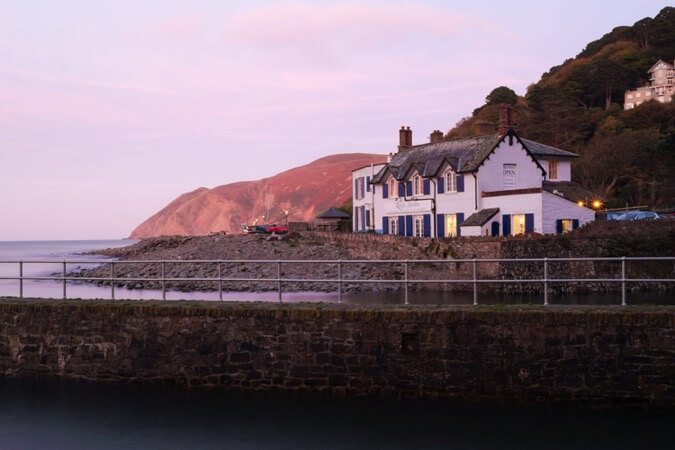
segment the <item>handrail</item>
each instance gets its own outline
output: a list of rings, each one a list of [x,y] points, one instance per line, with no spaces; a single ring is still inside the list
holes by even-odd
[[[0,276],[0,280],[19,280],[19,298],[24,298],[24,281],[57,281],[63,283],[63,298],[67,299],[67,282],[78,281],[93,282],[102,281],[109,282],[111,286],[111,299],[115,300],[115,282],[156,282],[161,285],[162,299],[166,299],[167,282],[218,282],[219,300],[223,299],[223,282],[244,282],[275,283],[279,301],[282,302],[282,283],[335,283],[338,288],[338,301],[342,303],[343,283],[387,283],[404,284],[404,303],[408,304],[409,284],[473,284],[473,305],[478,305],[478,284],[527,283],[543,284],[544,298],[543,304],[548,305],[549,283],[621,283],[621,305],[626,306],[626,283],[674,283],[675,278],[626,278],[626,261],[675,261],[675,257],[581,257],[577,258],[498,258],[387,260],[382,259],[376,260],[292,260],[288,259],[244,260],[115,260],[111,259],[91,260],[8,260],[0,260],[0,264],[18,264],[18,276]],[[607,262],[620,263],[620,273],[614,278],[553,278],[549,276],[550,265],[557,262]],[[523,279],[499,279],[479,278],[477,268],[480,263],[514,263],[543,263],[543,277]],[[471,263],[471,278],[414,279],[409,277],[409,266],[417,264],[431,264]],[[342,269],[345,264],[384,264],[382,263],[401,265],[403,270],[403,279],[375,279],[344,278]],[[285,264],[333,264],[337,266],[337,278],[283,278],[281,268]],[[248,277],[224,277],[222,272],[223,264],[272,264],[276,266],[276,276],[264,278]],[[166,277],[166,264],[218,264],[218,277]],[[115,276],[115,264],[159,264],[161,277],[123,277]],[[67,266],[80,265],[85,264],[110,264],[110,276],[73,276],[68,274]],[[25,276],[24,271],[26,264],[58,264],[62,266],[61,274],[50,276]]]

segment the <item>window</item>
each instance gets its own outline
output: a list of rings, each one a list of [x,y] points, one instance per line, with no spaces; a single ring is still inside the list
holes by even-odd
[[[548,163],[548,168],[549,168],[548,172],[548,176],[549,180],[553,180],[558,179],[558,161],[556,160],[549,160]]]
[[[389,197],[394,198],[398,197],[398,192],[396,180],[392,177],[389,181]]]
[[[446,237],[453,237],[457,236],[457,215],[455,214],[447,214],[445,217],[446,221],[446,225],[445,229],[446,233]]]
[[[457,177],[455,172],[451,169],[449,169],[446,173],[446,193],[457,192]]]
[[[646,96],[651,96],[651,91],[647,91],[646,94]]]
[[[638,93],[636,95],[637,98],[641,97],[641,95],[642,94]]]
[[[627,97],[628,98],[633,98],[633,95],[632,94],[628,94]]]
[[[424,233],[423,216],[415,216],[414,219],[414,236],[417,237],[423,237]]]
[[[389,234],[396,235],[398,234],[398,221],[396,217],[390,217],[389,220]]]
[[[506,186],[512,186],[516,185],[517,168],[517,164],[503,164],[503,184]]]
[[[573,220],[571,219],[562,219],[561,224],[562,222],[562,232],[565,233],[571,232],[573,229]]]
[[[415,175],[413,178],[413,191],[414,195],[420,195],[421,193],[421,179],[419,175]]]
[[[515,235],[523,234],[526,232],[525,217],[524,213],[519,215],[512,215],[512,234]]]

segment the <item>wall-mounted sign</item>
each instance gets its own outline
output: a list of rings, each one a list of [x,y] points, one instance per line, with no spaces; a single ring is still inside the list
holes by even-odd
[[[430,213],[432,208],[432,200],[418,200],[406,201],[400,198],[392,202],[386,202],[384,210],[385,215],[398,215],[418,213]]]

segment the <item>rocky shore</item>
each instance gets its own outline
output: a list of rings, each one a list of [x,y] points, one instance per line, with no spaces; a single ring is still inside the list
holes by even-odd
[[[544,258],[643,256],[672,256],[675,248],[675,220],[625,223],[597,222],[567,235],[497,238],[487,237],[435,239],[366,234],[308,232],[288,234],[284,240],[268,240],[262,235],[171,236],[145,239],[128,247],[102,250],[94,253],[116,259],[114,270],[116,286],[134,289],[161,289],[162,272],[166,280],[165,289],[184,291],[211,291],[220,289],[219,277],[224,291],[268,291],[278,289],[277,276],[291,280],[283,282],[283,291],[336,291],[339,265],[331,261],[341,260],[342,292],[347,293],[363,291],[393,291],[403,288],[402,283],[353,283],[348,280],[404,280],[405,268],[400,260],[410,260],[408,269],[409,289],[449,290],[468,291],[472,289],[473,268],[470,262],[456,262],[457,259],[479,258]],[[555,278],[617,278],[621,267],[616,262],[550,262],[548,276]],[[517,262],[513,263],[479,263],[477,269],[478,279],[541,279],[543,266],[538,263]],[[675,270],[673,262],[633,262],[627,265],[627,278],[670,278]],[[615,291],[621,288],[618,283],[554,283],[549,286],[550,292],[582,292]],[[516,293],[539,293],[542,286],[536,283],[483,283],[478,289]],[[71,276],[103,278],[95,283],[110,286],[111,265],[104,264],[95,268],[78,271]],[[631,283],[627,289],[673,289],[672,285],[653,283]],[[452,279],[468,281],[464,283],[414,283],[418,280]],[[349,262],[355,260],[393,260],[381,263]],[[318,280],[310,282],[292,281],[299,279]],[[174,261],[162,264],[159,260]]]

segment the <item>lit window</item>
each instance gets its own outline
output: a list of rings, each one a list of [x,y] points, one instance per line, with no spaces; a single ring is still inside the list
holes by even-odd
[[[628,94],[627,97],[628,98],[633,98],[633,95],[632,94]]]
[[[573,220],[571,219],[563,219],[561,220],[562,226],[562,232],[565,233],[571,232],[573,229]]]
[[[519,215],[513,215],[512,218],[512,234],[515,235],[524,234],[526,229],[525,226],[525,216],[526,215],[523,214]]]
[[[457,177],[455,172],[451,169],[449,169],[446,173],[446,192],[450,193],[451,192],[457,192]]]
[[[503,164],[503,184],[506,186],[512,186],[516,185],[517,169],[517,164]]]
[[[395,235],[398,234],[398,221],[396,217],[392,217],[390,218],[389,219],[389,234]]]
[[[414,236],[417,237],[422,237],[423,235],[423,216],[415,216],[414,219]]]
[[[549,160],[548,162],[549,172],[548,170],[549,179],[552,180],[558,179],[558,161],[556,160]]]
[[[446,221],[445,234],[446,237],[453,237],[457,236],[457,218],[456,214],[446,214],[445,217]]]
[[[641,97],[641,95],[642,94],[638,93],[636,95],[637,98]]]
[[[420,195],[421,191],[420,186],[420,177],[419,175],[415,175],[413,178],[413,191],[414,195]]]

